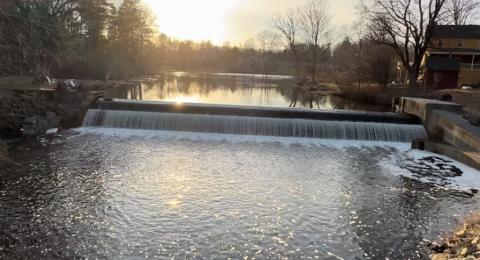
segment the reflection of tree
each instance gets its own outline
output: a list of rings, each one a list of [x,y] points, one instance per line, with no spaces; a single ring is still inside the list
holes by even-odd
[[[326,102],[332,105],[332,109],[350,110],[371,111],[387,112],[391,110],[389,106],[384,106],[380,105],[370,104],[349,100],[334,96],[328,96]]]
[[[296,107],[311,108],[309,109],[317,108],[321,108],[321,106],[325,104],[326,96],[319,94],[310,92],[297,87],[293,87],[288,89],[279,89],[279,93],[283,96],[290,101],[289,107],[295,108]]]
[[[178,75],[166,74],[153,80],[142,83],[143,91],[157,90],[159,99],[164,99],[169,96],[178,95],[188,95],[199,94],[207,97],[211,92],[219,90],[228,91],[232,93],[240,92],[244,94],[249,92],[252,93],[254,89],[261,89],[262,96],[270,95],[274,91],[278,91],[289,88],[290,84],[290,80],[286,79],[271,80],[272,83],[266,82],[264,75],[254,75],[254,84],[252,85],[250,75],[219,75],[203,73],[190,73],[186,75]],[[123,98],[139,99],[139,90],[130,88],[120,88],[115,90],[112,96]]]
[[[143,99],[142,93],[149,91],[155,93],[155,99],[163,100],[175,96],[199,96],[208,97],[219,90],[227,92],[233,95],[237,94],[244,97],[251,97],[250,100],[256,99],[260,101],[258,105],[265,104],[270,104],[273,98],[281,95],[287,102],[290,108],[305,108],[316,109],[325,108],[357,110],[388,111],[389,108],[374,106],[346,100],[323,93],[313,92],[300,88],[294,86],[295,84],[292,79],[284,78],[275,78],[275,76],[269,76],[267,81],[264,75],[253,75],[254,81],[252,85],[252,75],[230,74],[190,73],[167,73],[158,77],[153,80],[147,81],[138,86],[134,85],[114,88],[110,96],[118,98],[131,99]]]

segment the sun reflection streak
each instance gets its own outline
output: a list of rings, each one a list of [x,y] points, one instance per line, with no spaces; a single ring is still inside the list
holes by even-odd
[[[169,99],[165,99],[165,101],[174,102],[178,104],[191,103],[199,103],[201,102],[201,98],[198,96],[186,96],[180,95],[182,96],[177,96]]]

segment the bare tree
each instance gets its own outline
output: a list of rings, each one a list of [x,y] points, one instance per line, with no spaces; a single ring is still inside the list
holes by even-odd
[[[316,75],[319,63],[319,59],[322,52],[329,48],[330,40],[330,25],[331,17],[329,13],[329,9],[328,0],[312,0],[299,10],[300,18],[300,24],[305,38],[305,42],[308,48],[309,54],[309,71],[311,83],[316,83]]]
[[[363,59],[365,76],[367,80],[377,83],[381,89],[386,89],[388,85],[391,81],[394,74],[394,65],[395,53],[387,46],[375,44],[370,42],[367,39],[364,45],[365,45],[365,49],[362,60]]]
[[[276,16],[273,20],[273,26],[276,31],[280,34],[281,38],[281,44],[292,54],[295,69],[295,73],[294,77],[299,85],[303,85],[306,81],[301,68],[300,54],[298,48],[297,42],[299,37],[299,31],[300,27],[298,9],[292,9],[282,14]]]
[[[446,0],[369,0],[370,4],[362,3],[362,10],[369,24],[370,29],[368,34],[370,39],[377,43],[392,47],[395,52],[408,72],[409,87],[414,87],[418,78],[420,69],[421,62],[431,39],[434,28],[440,17]]]
[[[267,74],[268,75],[272,73],[272,71],[270,57],[272,53],[276,48],[277,47],[276,40],[278,38],[276,34],[270,30],[266,30],[261,32],[256,36],[257,44],[257,48],[260,53],[262,57],[261,65],[263,70],[264,78],[264,84],[267,84],[268,78]]]
[[[445,8],[445,19],[444,17],[445,22],[449,24],[460,25],[464,25],[472,22],[479,17],[480,1],[476,0],[447,0]]]

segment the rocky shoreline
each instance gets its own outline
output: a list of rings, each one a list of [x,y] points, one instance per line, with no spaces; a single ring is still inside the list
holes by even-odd
[[[458,228],[454,233],[442,241],[432,244],[431,248],[434,253],[431,256],[431,260],[463,259],[480,259],[480,213],[478,213],[466,220],[462,227]]]
[[[27,87],[21,87],[14,84],[0,86],[0,167],[4,167],[11,162],[8,156],[9,147],[24,140],[39,137],[65,129],[77,127],[81,125],[84,115],[88,109],[98,98],[103,97],[106,91],[120,85],[129,84],[139,84],[132,82],[117,82],[111,81],[107,82],[95,81],[53,80],[48,83],[32,83]]]

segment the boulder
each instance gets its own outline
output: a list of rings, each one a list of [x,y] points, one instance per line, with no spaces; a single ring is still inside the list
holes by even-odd
[[[451,254],[445,253],[439,253],[441,254],[436,254],[432,255],[431,259],[434,260],[447,260],[453,257]]]
[[[45,116],[33,115],[35,116],[28,117],[24,120],[23,125],[23,134],[26,136],[41,136],[46,134],[49,129],[54,129],[58,128],[60,123],[60,119],[55,113],[51,112],[46,112]]]
[[[45,117],[45,121],[46,119],[48,129],[58,128],[60,124],[60,119],[57,115],[56,113],[52,112],[46,112]]]

